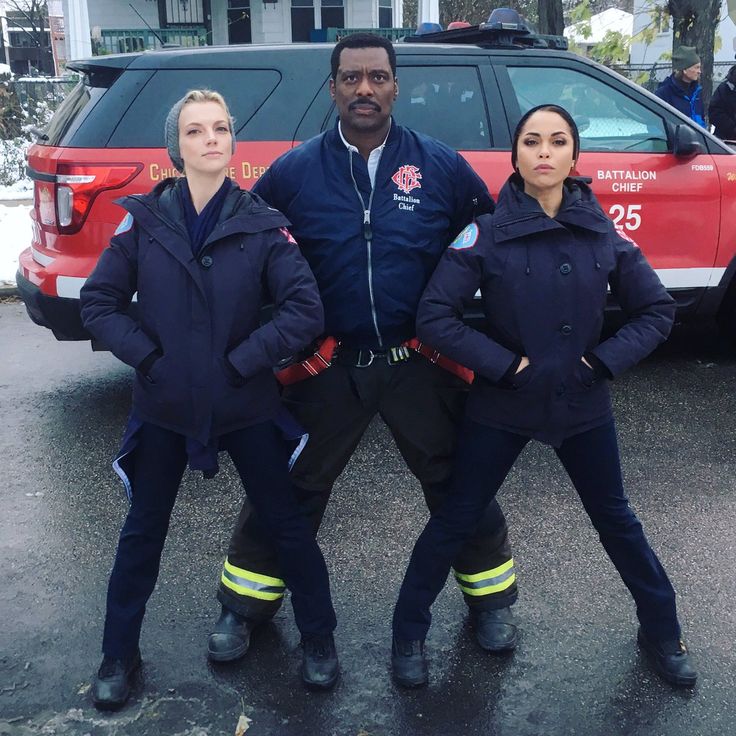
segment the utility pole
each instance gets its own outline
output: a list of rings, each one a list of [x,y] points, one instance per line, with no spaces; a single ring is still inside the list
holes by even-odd
[[[65,0],[67,10],[65,28],[66,45],[69,59],[78,59],[92,56],[91,33],[88,10],[87,0]]]

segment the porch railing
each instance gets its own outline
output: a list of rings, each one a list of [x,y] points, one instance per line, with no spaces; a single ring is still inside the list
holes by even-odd
[[[146,28],[126,29],[102,29],[100,38],[93,38],[93,51],[96,55],[120,53],[149,50],[161,48],[162,43],[187,47],[207,45],[206,38],[207,30],[203,27],[177,27],[175,28],[154,29],[155,33]]]

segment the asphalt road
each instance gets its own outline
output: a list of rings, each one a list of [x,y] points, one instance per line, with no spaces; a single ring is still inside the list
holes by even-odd
[[[631,500],[676,587],[683,627],[701,678],[693,692],[674,691],[651,673],[635,644],[636,622],[632,603],[603,551],[551,449],[536,445],[528,448],[499,495],[509,519],[521,594],[514,611],[523,635],[516,653],[503,659],[486,655],[469,636],[462,599],[449,582],[434,610],[435,617],[428,644],[432,677],[426,690],[404,693],[389,679],[390,613],[411,544],[426,517],[417,483],[408,475],[382,424],[374,423],[336,489],[320,537],[330,570],[339,623],[337,638],[343,675],[332,694],[310,694],[300,687],[298,635],[288,605],[256,635],[246,660],[233,666],[210,666],[205,655],[206,637],[219,609],[213,595],[230,528],[242,494],[229,460],[214,481],[186,475],[172,523],[159,583],[148,608],[142,640],[144,684],[119,714],[99,715],[89,702],[88,681],[98,664],[106,582],[127,502],[110,466],[129,408],[129,371],[108,354],[92,354],[87,344],[57,343],[50,333],[31,324],[19,303],[0,303],[0,736],[33,734],[205,736],[234,733],[241,713],[251,720],[247,736],[727,736],[735,733],[736,693],[736,547],[736,418],[733,411],[736,353],[707,328],[679,328],[667,345],[613,387],[625,474]]]

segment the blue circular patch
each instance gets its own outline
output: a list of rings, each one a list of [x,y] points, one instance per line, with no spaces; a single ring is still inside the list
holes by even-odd
[[[450,245],[449,247],[453,249],[459,250],[471,248],[474,246],[478,238],[479,232],[478,226],[474,223],[471,223],[460,233]]]

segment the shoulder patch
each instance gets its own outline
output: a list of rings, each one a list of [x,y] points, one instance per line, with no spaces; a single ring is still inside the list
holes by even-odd
[[[635,242],[625,230],[617,227],[616,232],[620,238],[631,243],[635,247],[639,248],[638,244]]]
[[[298,244],[286,227],[282,227],[278,229],[282,233],[289,243],[296,245]]]
[[[124,233],[128,231],[132,228],[134,220],[132,215],[127,212],[125,216],[114,232],[114,235],[119,235]]]
[[[452,242],[449,246],[449,248],[457,250],[468,249],[473,247],[478,239],[479,231],[477,224],[473,222],[466,227]]]

